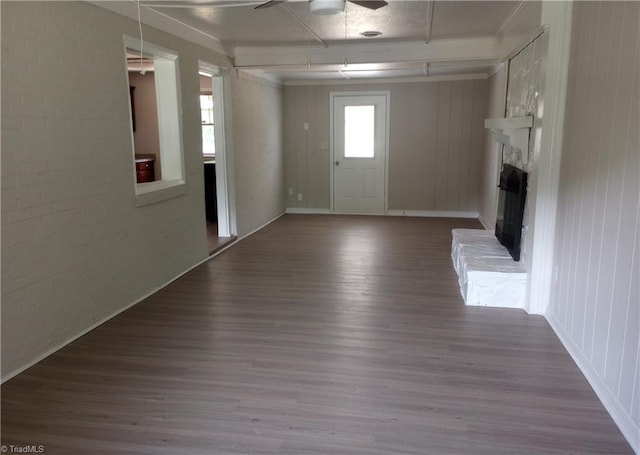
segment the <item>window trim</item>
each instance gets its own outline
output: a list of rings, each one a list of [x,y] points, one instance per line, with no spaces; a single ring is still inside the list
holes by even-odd
[[[135,171],[135,147],[131,122],[131,114],[129,118],[131,135],[132,167],[132,178],[135,191],[136,207],[156,203],[188,193],[185,175],[184,146],[183,136],[181,86],[180,80],[178,52],[167,49],[144,41],[144,54],[154,57],[155,83],[159,134],[161,173],[160,179],[150,183],[137,183]],[[129,93],[128,84],[128,70],[126,66],[126,57],[127,49],[135,50],[139,52],[142,47],[140,40],[123,34],[124,55],[127,93]]]

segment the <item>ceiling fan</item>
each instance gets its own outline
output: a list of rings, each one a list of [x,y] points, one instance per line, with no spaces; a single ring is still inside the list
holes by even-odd
[[[318,14],[332,14],[344,10],[345,0],[344,0],[310,0],[310,8],[313,13]],[[376,10],[387,5],[387,1],[369,0],[346,0],[357,5],[373,10]],[[253,9],[260,9],[275,6],[286,2],[288,0],[270,0],[257,6]]]
[[[279,5],[288,2],[295,2],[308,1],[311,13],[319,15],[324,15],[335,14],[344,11],[346,1],[371,10],[375,10],[388,5],[388,1],[378,0],[272,0],[260,2],[260,0],[233,0],[229,1],[221,0],[215,0],[211,1],[205,0],[142,0],[142,4],[149,7],[168,7],[172,8],[177,7],[230,7],[256,5],[253,9],[264,9]]]

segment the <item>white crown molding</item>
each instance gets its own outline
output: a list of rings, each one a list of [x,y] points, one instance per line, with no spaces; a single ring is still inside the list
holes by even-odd
[[[532,41],[539,36],[542,30],[541,25],[541,14],[543,2],[537,1],[528,1],[524,0],[517,4],[510,14],[501,25],[496,33],[496,37],[499,43],[499,53],[501,61],[507,60],[516,54]]]
[[[234,49],[236,67],[256,67],[280,65],[306,65],[310,62],[314,65],[322,65],[343,64],[346,58],[349,64],[366,63],[418,61],[439,62],[446,62],[462,60],[483,60],[497,62],[500,57],[500,40],[495,37],[480,37],[482,38],[436,40],[426,44],[421,41],[398,43],[332,44],[327,48],[316,46],[239,46]]]
[[[225,56],[231,56],[220,40],[214,36],[201,31],[184,23],[170,17],[165,14],[150,8],[142,7],[141,12],[141,20],[143,24],[153,27],[191,42],[200,45],[217,52]],[[86,2],[93,5],[134,20],[138,21],[137,7],[135,2],[131,1],[90,0]]]
[[[511,12],[505,19],[499,27],[497,31],[496,30],[496,35],[499,36],[503,34],[505,30],[509,28],[514,21],[521,12],[526,3],[526,0],[520,0],[520,2],[515,6]]]
[[[505,62],[501,62],[498,64],[494,65],[492,72],[487,75],[487,78],[490,78],[496,74],[500,71],[505,67]]]

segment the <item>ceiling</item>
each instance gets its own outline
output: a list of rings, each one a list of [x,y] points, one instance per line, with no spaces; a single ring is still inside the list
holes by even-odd
[[[143,7],[205,34],[220,42],[229,55],[235,56],[235,66],[281,81],[302,81],[310,79],[328,79],[434,77],[482,77],[492,73],[500,58],[495,49],[495,40],[501,29],[523,2],[518,0],[490,1],[467,1],[387,0],[388,6],[372,10],[347,1],[344,12],[329,16],[311,15],[308,0],[290,0],[271,8],[253,9],[262,2],[247,0],[140,0]],[[382,32],[378,38],[364,38],[359,33],[372,30]]]

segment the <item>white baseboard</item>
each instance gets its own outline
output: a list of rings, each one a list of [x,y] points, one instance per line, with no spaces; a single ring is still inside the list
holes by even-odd
[[[379,216],[397,216],[420,217],[436,217],[459,218],[478,218],[480,213],[473,211],[439,211],[403,210],[388,210],[385,214]],[[330,209],[324,208],[302,208],[290,207],[286,209],[286,213],[291,214],[330,214],[343,215],[346,213],[338,213],[334,212]]]
[[[387,213],[388,216],[398,216],[421,217],[435,217],[458,218],[478,218],[480,213],[473,211],[452,211],[410,210],[388,210]]]
[[[156,293],[192,270],[211,259],[213,256],[208,256],[169,280],[163,284],[155,288],[138,299],[121,308],[82,331],[78,334],[73,336],[37,357],[30,362],[2,376],[1,384],[7,381],[35,365],[64,347],[80,338],[106,322]]]
[[[274,218],[248,233],[244,235],[220,250],[198,262],[156,288],[145,294],[140,298],[102,319],[81,332],[42,354],[32,361],[2,376],[1,383],[5,382],[21,373],[88,333],[123,312],[148,298],[189,272],[225,251],[229,248],[275,221],[286,213],[282,212]]]
[[[238,241],[240,241],[250,236],[259,231],[270,224],[274,222],[288,212],[284,211],[279,214],[270,220],[258,227],[238,238]]]
[[[286,209],[286,213],[291,214],[330,214],[334,213],[329,209],[323,208],[301,208],[291,207]]]
[[[565,348],[584,375],[598,397],[636,454],[640,454],[640,427],[634,423],[630,415],[622,406],[615,395],[604,381],[593,368],[588,360],[582,353],[573,340],[553,314],[545,314],[545,317]]]

